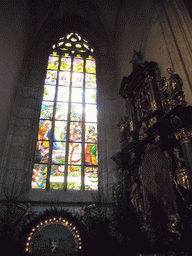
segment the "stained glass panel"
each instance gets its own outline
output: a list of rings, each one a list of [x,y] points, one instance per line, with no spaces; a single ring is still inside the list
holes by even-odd
[[[66,72],[60,71],[59,74],[59,82],[58,80],[59,83],[58,84],[62,86],[67,86],[67,88],[70,84],[70,72]]]
[[[79,143],[70,143],[69,146],[69,151],[68,160],[69,164],[81,164],[81,151],[82,153],[81,144]]]
[[[85,170],[85,190],[98,190],[98,167],[86,167]]]
[[[56,70],[58,69],[59,57],[54,57],[52,54],[49,56],[48,65],[47,69],[51,69]]]
[[[56,87],[54,86],[49,85],[45,85],[44,88],[43,100],[49,101],[53,101],[54,100]]]
[[[75,87],[83,87],[83,75],[84,77],[83,73],[77,73],[73,72],[72,81],[72,86]]]
[[[63,189],[64,187],[64,165],[52,165],[51,167],[50,184],[50,189]]]
[[[45,189],[46,187],[47,170],[47,165],[43,164],[34,164],[33,170],[32,183],[32,188],[39,189]]]
[[[67,57],[63,56],[62,58],[61,56],[61,65],[60,69],[62,70],[69,71],[71,70],[71,57]]]
[[[47,71],[44,87],[44,91],[39,122],[39,128],[35,154],[32,182],[32,188],[45,189],[46,185],[47,172],[51,176],[47,185],[52,189],[64,189],[64,184],[67,184],[67,189],[74,190],[78,190],[82,189],[89,190],[98,190],[98,158],[97,135],[96,79],[96,61],[92,56],[93,50],[87,41],[76,33],[70,33],[61,39],[58,43],[53,46],[54,51],[50,55],[48,60]],[[82,185],[81,175],[85,174],[85,178]],[[64,174],[67,167],[67,178]]]
[[[42,121],[39,127],[38,134],[38,140],[36,146],[36,150],[35,159],[36,157],[35,161],[40,163],[41,162],[46,163],[48,162],[49,148],[50,145],[49,144],[51,128],[51,122],[42,120]]]
[[[52,154],[52,163],[55,164],[65,164],[66,150],[66,143],[64,142],[53,142],[53,148],[57,146],[58,147],[57,149],[53,149]]]
[[[58,92],[57,101],[63,101],[68,102],[69,98],[69,87],[66,87],[58,86]]]
[[[96,88],[96,76],[91,74],[86,74],[86,81],[85,86],[88,88]]]
[[[92,123],[86,123],[85,126],[85,142],[93,142],[93,143],[97,142],[97,124],[95,123],[96,124]]]
[[[51,119],[53,115],[53,102],[43,101],[42,103],[41,110],[40,119]]]
[[[94,59],[90,60],[92,59],[87,59],[86,62],[86,73],[96,73],[96,63]]]
[[[52,139],[55,141],[66,141],[67,127],[67,122],[65,121],[56,121],[55,123],[55,127],[54,132],[55,138]]]
[[[97,157],[98,153],[97,144],[89,143],[85,143],[85,165],[97,165],[98,163]]]
[[[56,84],[57,72],[58,71],[47,70],[46,79],[45,80],[45,84],[50,84],[55,85]]]
[[[71,97],[71,102],[73,102],[82,103],[83,89],[84,88],[72,88]]]
[[[85,107],[85,121],[88,122],[97,122],[97,112],[96,105],[86,104]]]
[[[73,121],[81,121],[82,119],[82,104],[72,104],[71,106],[71,110],[70,119]]]
[[[96,90],[94,89],[85,89],[85,103],[91,103],[96,104]]]
[[[81,167],[79,166],[71,165],[69,166],[68,167],[68,168],[67,189],[76,190],[80,190],[81,188]]]
[[[70,129],[69,138],[70,142],[81,142],[82,136],[82,123],[80,122],[71,122],[70,125]]]
[[[83,58],[79,57],[75,57],[73,61],[73,71],[79,72],[83,72],[83,62],[84,64]]]
[[[56,106],[56,112],[55,119],[58,120],[67,120],[68,108],[68,103],[58,103]]]

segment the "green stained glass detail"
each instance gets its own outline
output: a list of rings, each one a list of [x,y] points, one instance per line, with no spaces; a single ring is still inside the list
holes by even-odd
[[[51,119],[53,115],[53,102],[45,101],[43,101],[41,106],[41,110],[40,119]]]
[[[97,157],[98,153],[97,144],[91,143],[86,143],[85,146],[85,165],[97,165],[98,163]]]
[[[47,70],[46,79],[45,80],[45,84],[50,84],[55,85],[56,84],[57,72],[58,71]]]
[[[81,121],[82,119],[82,104],[71,104],[71,109],[70,120],[73,121]]]
[[[82,123],[80,122],[70,122],[70,126],[69,141],[72,142],[81,142],[82,138]]]
[[[59,57],[54,57],[52,54],[49,56],[48,65],[47,69],[57,70],[58,68],[59,61]]]
[[[39,189],[45,189],[46,187],[47,170],[47,165],[43,164],[34,164],[33,170],[32,183],[32,188]]]
[[[69,71],[71,70],[71,57],[62,57],[61,59],[61,63],[60,70]]]
[[[82,103],[83,89],[84,88],[72,88],[71,95],[71,102],[73,102]]]
[[[96,72],[96,63],[95,59],[86,59],[86,73],[91,73],[95,74]]]
[[[77,73],[73,72],[72,81],[72,87],[83,87],[83,73]]]
[[[96,88],[96,76],[91,74],[86,74],[86,83],[85,84],[86,88]]]
[[[97,122],[97,110],[96,105],[86,104],[85,107],[85,121],[88,122]]]
[[[85,190],[98,190],[98,168],[96,167],[86,167],[85,170]]]
[[[85,103],[91,103],[96,104],[96,89],[85,89]]]
[[[44,88],[43,100],[49,101],[53,101],[54,100],[56,87],[54,86],[49,85],[45,85]]]
[[[63,189],[64,187],[64,165],[53,165],[51,166],[50,181],[50,189]]]
[[[66,141],[67,126],[67,122],[65,121],[55,121],[55,127],[54,132],[55,138],[53,138],[55,142],[56,141]]]
[[[78,72],[83,72],[83,58],[79,57],[80,58],[75,57],[73,61],[73,71]]]
[[[66,148],[66,143],[64,142],[58,141],[54,141],[53,144],[52,159],[52,163],[55,164],[63,164],[63,165],[65,164]]]
[[[80,190],[81,188],[81,167],[79,166],[74,165],[70,165],[69,167],[68,165],[68,171],[67,188],[73,190]]]
[[[58,120],[67,120],[68,108],[68,103],[57,103],[56,108],[56,112],[55,119]]]
[[[81,143],[70,143],[69,145],[69,149],[68,160],[69,164],[79,164],[80,166],[81,162],[81,154],[82,150]]]
[[[69,86],[70,84],[70,72],[68,72],[60,71],[59,74],[59,85],[64,86]]]
[[[69,100],[69,87],[58,86],[58,92],[57,101],[61,101],[68,102]]]
[[[91,142],[96,143],[97,141],[97,123],[93,124],[95,123],[86,123],[85,126],[85,142]]]

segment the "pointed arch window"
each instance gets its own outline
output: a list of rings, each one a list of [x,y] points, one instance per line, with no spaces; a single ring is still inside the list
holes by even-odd
[[[86,39],[76,33],[71,33],[59,39],[57,43],[52,46],[53,50],[48,59],[47,71],[44,86],[44,90],[39,121],[39,126],[33,170],[32,185],[32,189],[49,189],[72,190],[98,190],[98,151],[97,128],[97,101],[96,97],[97,93],[96,80],[96,61],[94,58],[94,52]]]

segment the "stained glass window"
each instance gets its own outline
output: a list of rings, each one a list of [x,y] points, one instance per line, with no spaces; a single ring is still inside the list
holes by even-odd
[[[35,157],[33,169],[32,184],[33,189],[87,190],[98,190],[98,151],[97,128],[97,106],[96,63],[93,49],[89,46],[88,41],[84,39],[77,33],[71,33],[60,39],[53,47],[53,51],[49,56],[46,76],[44,84],[44,91],[40,115]]]

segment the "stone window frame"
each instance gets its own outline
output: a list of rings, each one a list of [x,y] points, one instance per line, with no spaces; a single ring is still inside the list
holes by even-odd
[[[3,198],[4,190],[11,191],[16,194],[23,192],[20,197],[21,200],[39,202],[84,203],[93,202],[95,197],[102,191],[111,202],[108,179],[109,177],[107,162],[107,148],[105,136],[106,134],[106,127],[103,122],[104,119],[105,121],[104,112],[105,105],[103,101],[103,82],[105,78],[108,60],[107,54],[105,48],[103,47],[97,51],[97,47],[92,46],[96,49],[95,60],[96,58],[97,67],[96,74],[97,72],[98,103],[98,134],[100,134],[98,138],[99,171],[99,178],[98,191],[76,191],[40,190],[31,189],[31,183],[35,148],[39,122],[39,117],[43,92],[44,81],[47,67],[47,63],[51,48],[55,40],[51,39],[48,45],[47,41],[41,40],[42,43],[36,42],[25,59],[18,87],[15,93],[9,124],[6,141],[1,163],[0,182],[0,189],[2,193],[2,200]],[[83,37],[85,34],[78,31]],[[89,40],[89,36],[85,37]]]

